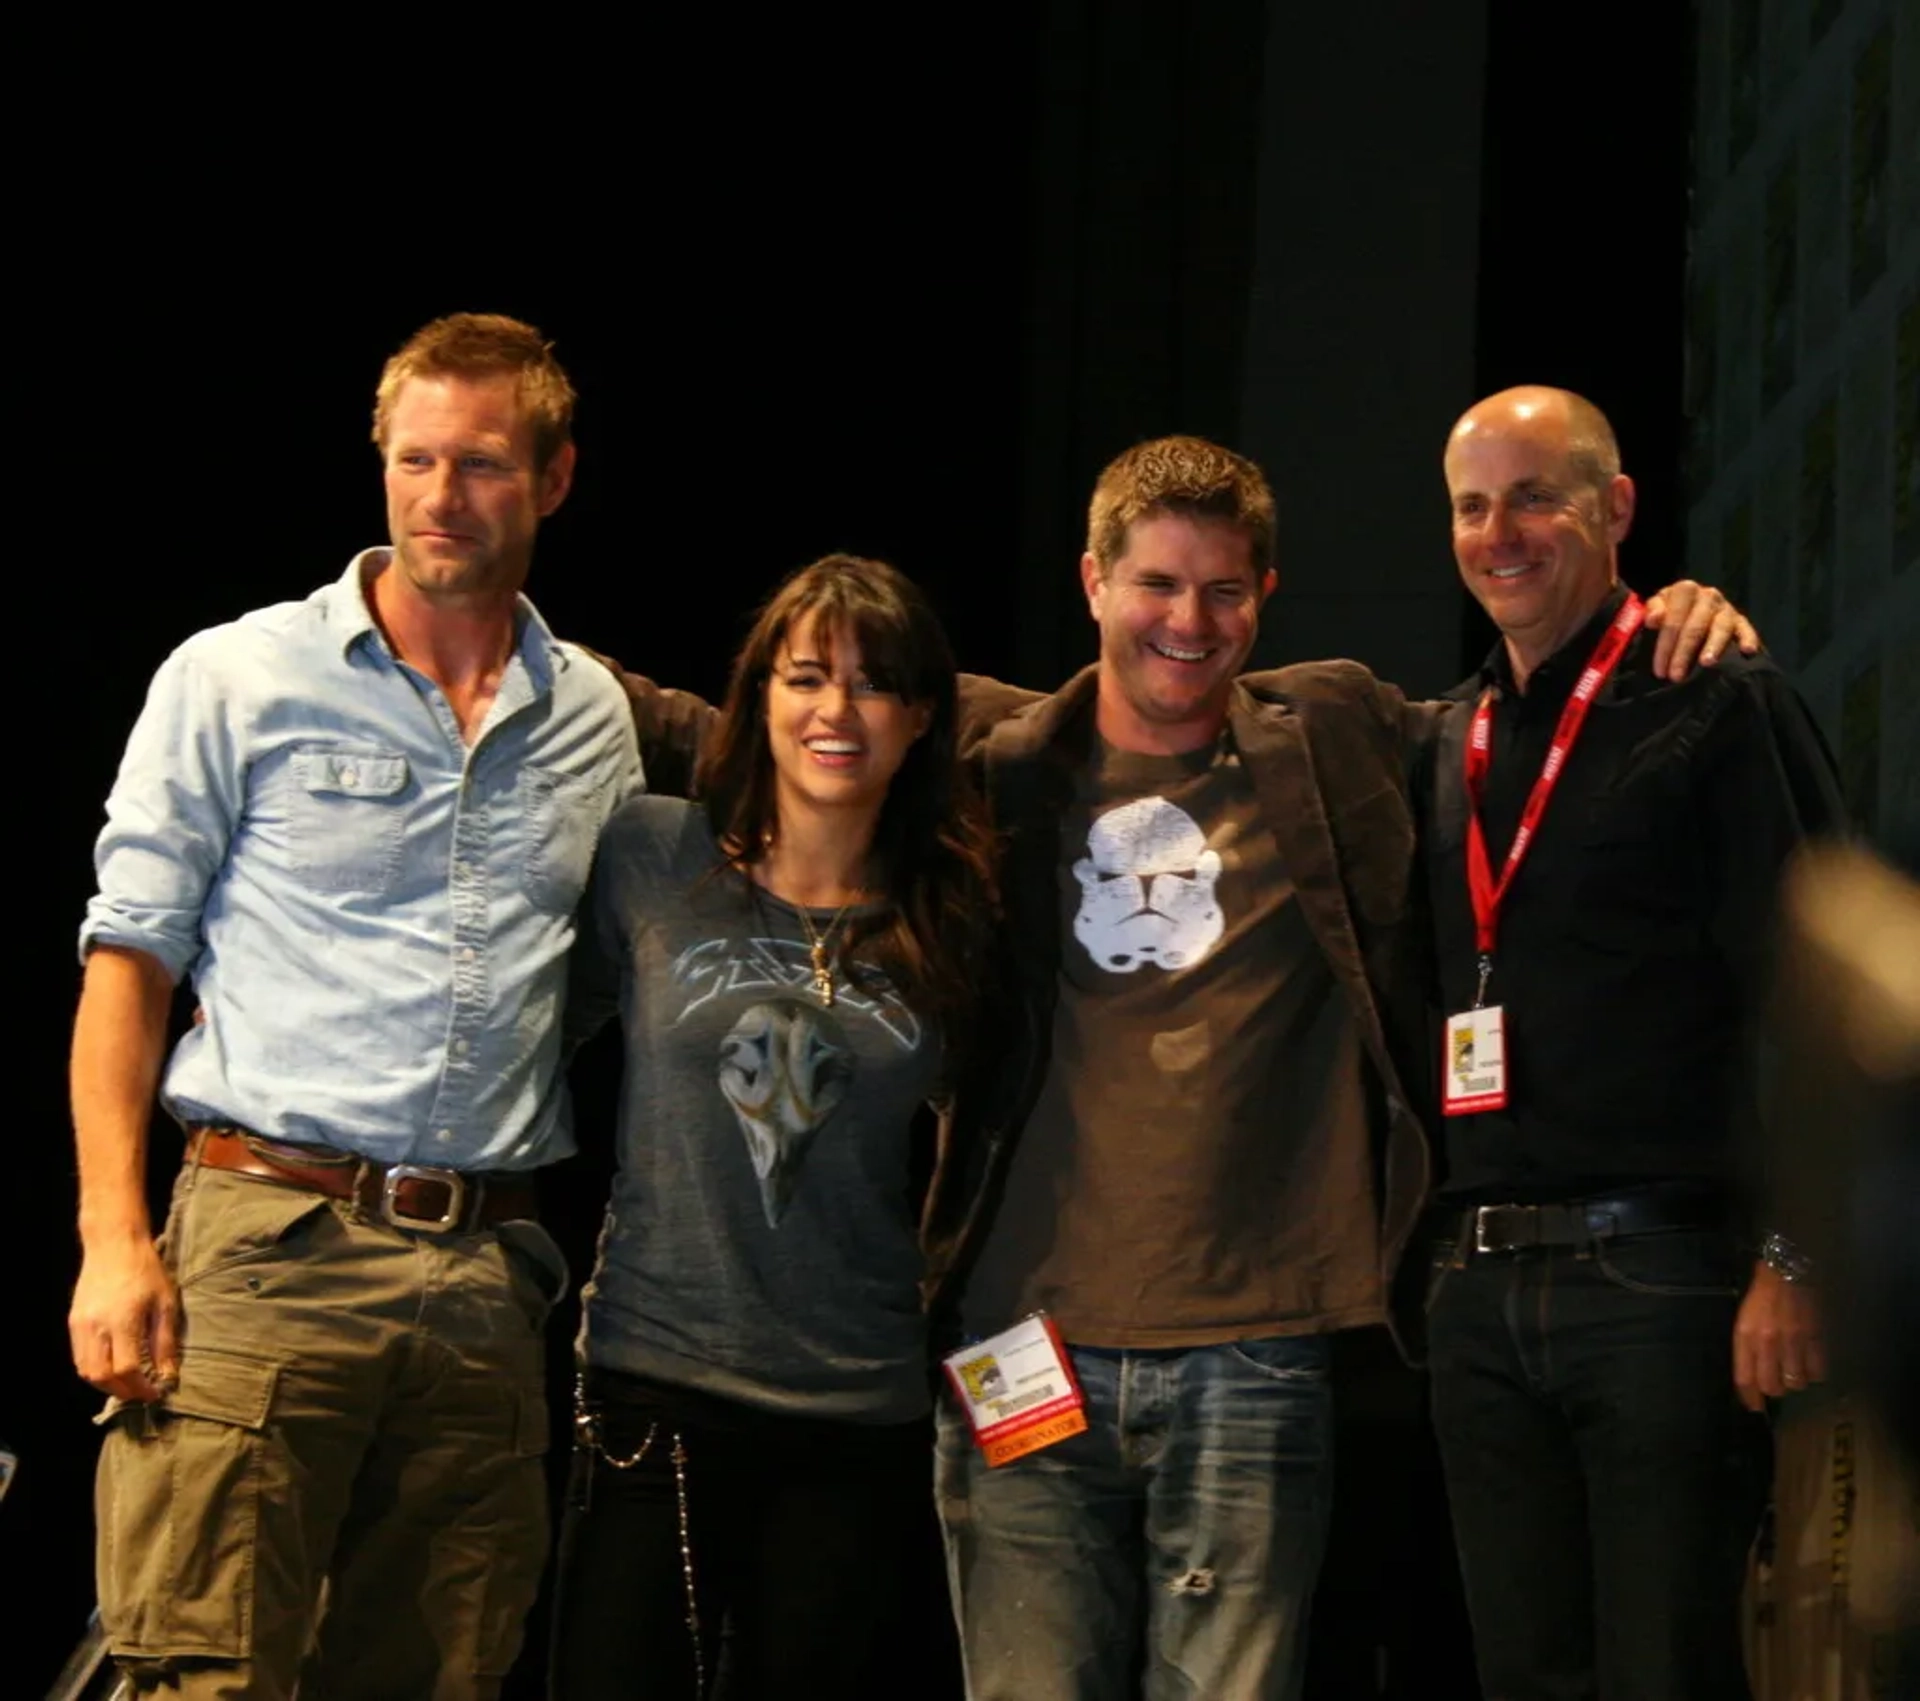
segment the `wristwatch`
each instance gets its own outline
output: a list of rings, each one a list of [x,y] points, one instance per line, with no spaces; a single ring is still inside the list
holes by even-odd
[[[1800,1284],[1811,1280],[1815,1262],[1792,1241],[1778,1232],[1770,1232],[1763,1241],[1759,1251],[1760,1260],[1789,1284]]]

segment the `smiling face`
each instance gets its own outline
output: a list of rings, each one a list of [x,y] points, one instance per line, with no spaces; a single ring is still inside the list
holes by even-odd
[[[1616,547],[1630,527],[1634,501],[1633,483],[1623,475],[1596,470],[1575,448],[1567,411],[1554,392],[1514,392],[1490,399],[1465,415],[1449,441],[1444,465],[1451,499],[1453,548],[1463,581],[1507,639],[1510,654],[1523,674],[1563,645],[1603,604],[1616,578]]]
[[[893,778],[932,718],[931,706],[909,703],[867,676],[857,638],[825,628],[810,611],[797,617],[778,648],[765,688],[766,731],[775,772],[776,815],[787,818],[796,809],[841,808],[878,813]]]
[[[1273,586],[1273,573],[1257,571],[1248,534],[1227,522],[1163,513],[1136,520],[1128,529],[1125,549],[1106,573],[1090,553],[1082,559],[1083,586],[1100,633],[1098,724],[1101,735],[1118,748],[1146,753],[1178,753],[1202,747],[1216,738],[1226,713],[1231,684],[1254,644],[1262,602]]]
[[[574,457],[571,443],[562,445],[543,470],[536,471],[533,429],[520,406],[515,379],[502,375],[475,379],[446,376],[410,378],[400,390],[386,428],[384,474],[389,524],[398,579],[424,601],[439,604],[510,597],[525,582],[539,520],[557,509],[569,487]]]

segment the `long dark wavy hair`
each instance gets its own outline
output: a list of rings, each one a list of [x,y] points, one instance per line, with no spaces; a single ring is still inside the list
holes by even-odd
[[[834,553],[791,573],[763,605],[736,657],[718,723],[705,745],[694,783],[716,840],[733,866],[745,871],[764,857],[778,829],[775,766],[768,742],[764,704],[767,683],[784,638],[805,617],[812,616],[816,635],[856,641],[871,685],[932,711],[926,731],[912,743],[882,802],[865,880],[884,900],[880,910],[849,922],[846,950],[884,971],[914,1007],[940,1025],[950,1048],[964,1041],[983,981],[986,949],[998,908],[992,836],[976,788],[959,757],[955,665],[945,631],[922,593],[898,570],[880,561]]]

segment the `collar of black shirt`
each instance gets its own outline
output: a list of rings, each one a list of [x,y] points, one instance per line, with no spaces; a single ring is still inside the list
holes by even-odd
[[[1479,670],[1482,684],[1496,687],[1501,698],[1555,711],[1563,705],[1606,630],[1629,594],[1626,584],[1617,582],[1605,601],[1589,621],[1531,673],[1525,694],[1516,691],[1511,662],[1503,639],[1497,641]]]

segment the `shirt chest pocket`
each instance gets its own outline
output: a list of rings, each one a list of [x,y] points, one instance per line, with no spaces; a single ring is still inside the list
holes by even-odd
[[[1666,785],[1646,784],[1617,790],[1592,802],[1584,817],[1572,812],[1560,827],[1573,841],[1567,886],[1569,925],[1578,936],[1607,953],[1662,956],[1695,950],[1701,930],[1711,922],[1711,891],[1705,880],[1695,822],[1687,796]],[[1523,867],[1518,879],[1523,885],[1534,871]],[[1551,835],[1555,825],[1549,818],[1542,831]]]
[[[289,842],[295,871],[309,886],[320,891],[385,893],[395,884],[403,861],[406,803],[416,794],[406,757],[378,750],[329,747],[295,750],[290,759]]]
[[[537,908],[552,914],[571,914],[580,902],[591,865],[601,817],[599,789],[588,782],[547,769],[523,765],[508,796],[511,814],[504,837],[512,852],[524,893]]]

